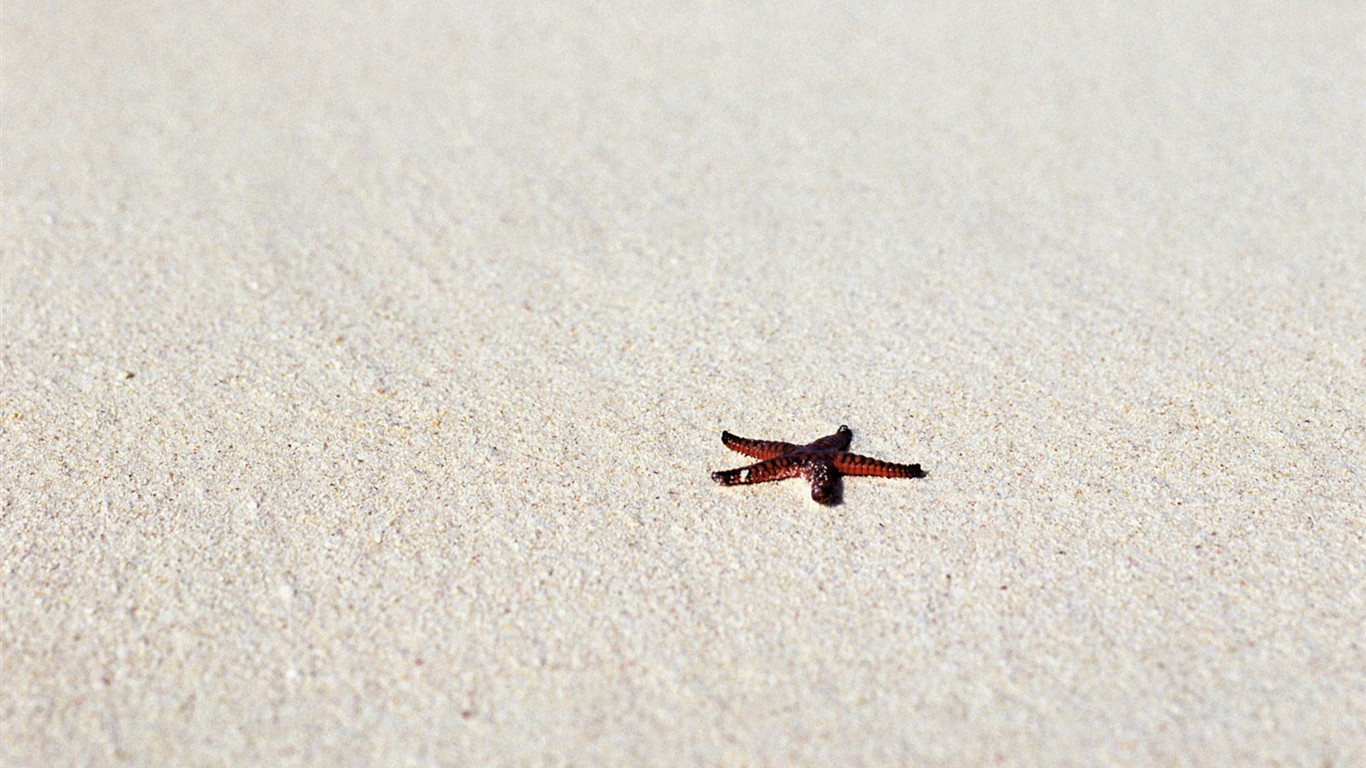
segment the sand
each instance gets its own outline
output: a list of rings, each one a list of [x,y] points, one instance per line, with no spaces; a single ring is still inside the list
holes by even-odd
[[[935,9],[828,4],[506,7],[328,4],[303,12],[264,2],[112,5],[9,0],[3,9],[3,214],[0,269],[0,765],[1363,765],[1366,753],[1366,26],[1359,3],[967,3]],[[721,489],[708,473],[745,463],[719,443],[720,431],[804,443],[846,424],[857,452],[925,466],[924,480],[847,479],[839,506],[815,505],[801,481]]]

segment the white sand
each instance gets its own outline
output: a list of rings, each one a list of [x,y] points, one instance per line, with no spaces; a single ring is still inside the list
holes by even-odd
[[[0,765],[916,764],[1363,765],[1366,748],[1366,23],[1359,3],[1179,4],[947,4],[945,11],[847,11],[839,5],[613,11],[365,9],[282,13],[277,3],[64,5],[8,0],[3,8],[3,217],[0,312]],[[720,431],[806,443],[847,422],[856,451],[926,467],[926,480],[849,479],[840,507],[817,507],[800,481],[722,490],[707,475],[745,462],[719,445]]]

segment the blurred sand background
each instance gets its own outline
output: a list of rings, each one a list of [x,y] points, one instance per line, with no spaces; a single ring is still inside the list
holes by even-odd
[[[1366,12],[1360,2],[820,4],[456,4],[98,3],[7,0],[3,8],[3,189],[0,273],[0,765],[1363,765],[1366,739]],[[923,481],[848,480],[841,506],[817,507],[800,481],[722,490],[707,475],[745,462],[720,446],[719,431],[806,443],[846,422],[856,451],[926,467]]]

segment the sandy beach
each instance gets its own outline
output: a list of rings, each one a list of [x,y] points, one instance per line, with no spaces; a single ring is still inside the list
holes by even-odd
[[[420,3],[58,4],[9,0],[0,37],[0,766],[888,765],[1345,766],[1366,764],[1366,23],[1361,3],[969,3],[936,8],[808,3],[445,7]],[[858,454],[924,466],[924,479],[844,478],[840,504],[817,505],[802,479],[723,489],[708,476],[751,461],[721,445],[720,432],[805,444],[844,425]]]

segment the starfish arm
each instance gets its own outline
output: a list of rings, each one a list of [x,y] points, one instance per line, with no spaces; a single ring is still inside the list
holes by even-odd
[[[728,432],[722,431],[722,441],[724,445],[732,450],[754,458],[763,459],[770,459],[798,449],[800,446],[788,443],[775,441],[763,441],[739,437]]]
[[[780,480],[797,476],[803,471],[801,463],[787,457],[778,457],[733,470],[713,472],[711,476],[714,481],[725,486],[759,483]]]
[[[838,474],[834,467],[832,462],[823,460],[806,460],[801,466],[801,474],[810,482],[812,499],[818,503],[828,505],[835,503],[837,492]]]
[[[835,433],[821,438],[803,447],[808,450],[844,451],[849,447],[852,437],[852,431],[845,425],[841,425]]]
[[[919,464],[897,464],[883,461],[860,455],[849,453],[843,453],[832,457],[832,462],[837,470],[844,475],[859,476],[872,476],[892,478],[918,478],[926,476]]]

